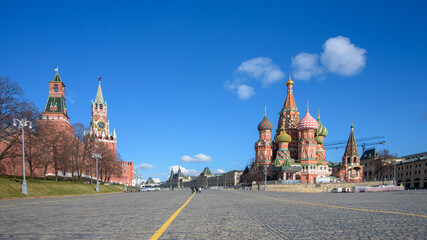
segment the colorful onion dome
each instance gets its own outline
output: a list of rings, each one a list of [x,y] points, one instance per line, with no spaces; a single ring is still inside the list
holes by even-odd
[[[318,137],[315,137],[316,142],[319,144],[323,144],[324,139],[322,137],[316,136]]]
[[[328,131],[320,121],[320,119],[318,119],[318,127],[316,131],[315,136],[321,136],[326,137],[328,133]]]
[[[318,124],[316,120],[311,116],[307,107],[307,111],[306,114],[300,121],[297,126],[298,130],[307,129],[316,129],[318,128]]]
[[[265,116],[261,122],[260,122],[258,126],[258,130],[261,131],[270,130],[270,132],[273,128],[273,126],[271,122],[270,122],[266,116]]]
[[[276,143],[286,142],[289,143],[292,141],[291,136],[286,133],[286,131],[282,131],[282,133],[280,135],[276,136]]]

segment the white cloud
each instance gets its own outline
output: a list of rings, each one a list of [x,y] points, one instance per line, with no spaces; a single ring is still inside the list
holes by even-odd
[[[313,77],[318,76],[323,74],[323,70],[319,65],[319,58],[318,54],[311,54],[303,52],[301,52],[301,53],[291,59],[292,60],[292,64],[291,68],[295,70],[294,71],[293,75],[295,79],[307,80]]]
[[[270,58],[266,57],[258,57],[245,61],[243,61],[236,70],[233,76],[233,81],[227,81],[225,84],[226,89],[231,91],[237,94],[238,98],[243,100],[252,97],[255,93],[255,88],[246,83],[254,80],[260,82],[263,87],[267,87],[276,82],[280,81],[284,76],[284,74],[279,67]]]
[[[196,155],[192,157],[191,157],[187,155],[181,157],[181,161],[184,162],[209,162],[213,159],[211,157],[201,153]]]
[[[314,77],[318,77],[323,78],[326,71],[344,76],[352,76],[362,71],[366,63],[366,55],[365,57],[366,50],[358,47],[351,43],[349,38],[341,36],[338,37],[330,38],[322,45],[324,50],[320,55],[320,65],[319,62],[319,55],[315,53],[308,53],[302,52],[294,57],[291,58],[292,62],[292,69],[294,69],[294,79],[308,80]]]
[[[201,172],[194,169],[187,169],[182,166],[176,165],[174,165],[169,167],[169,170],[173,169],[173,172],[176,173],[177,173],[179,168],[180,168],[182,173],[186,176],[196,176],[200,175]]]
[[[366,60],[366,55],[365,57],[366,50],[358,47],[351,43],[349,38],[340,36],[333,38],[329,38],[323,45],[324,50],[321,55],[321,61],[324,66],[331,72],[339,74],[345,76],[349,76],[354,75],[360,72],[365,66]]]
[[[249,98],[255,94],[254,88],[243,84],[237,87],[237,92],[238,98],[244,100]]]
[[[234,162],[231,163],[236,166],[238,165],[238,164]]]
[[[146,170],[151,169],[156,167],[152,165],[147,163],[143,163],[139,165],[135,168],[137,169]]]
[[[266,57],[260,57],[252,59],[242,62],[241,64],[236,71],[236,72],[247,75],[251,77],[262,81],[263,86],[268,86],[271,84],[280,80],[284,77],[284,73],[280,69],[270,58]]]

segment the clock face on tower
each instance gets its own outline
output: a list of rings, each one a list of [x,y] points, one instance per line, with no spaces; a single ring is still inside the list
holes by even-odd
[[[100,130],[104,130],[106,126],[106,124],[103,120],[99,120],[101,121],[98,121],[97,126],[98,129]]]

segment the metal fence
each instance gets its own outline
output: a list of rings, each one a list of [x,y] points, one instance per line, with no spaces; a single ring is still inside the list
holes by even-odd
[[[301,180],[275,180],[273,181],[267,181],[266,184],[268,185],[285,184],[301,184]],[[265,184],[263,183],[265,182],[260,182],[261,185]]]

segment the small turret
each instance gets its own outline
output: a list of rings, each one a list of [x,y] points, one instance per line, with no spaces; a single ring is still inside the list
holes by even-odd
[[[347,144],[344,155],[342,161],[343,165],[359,165],[360,163],[360,157],[358,153],[357,144],[354,133],[354,127],[352,123],[351,128],[351,130]]]

